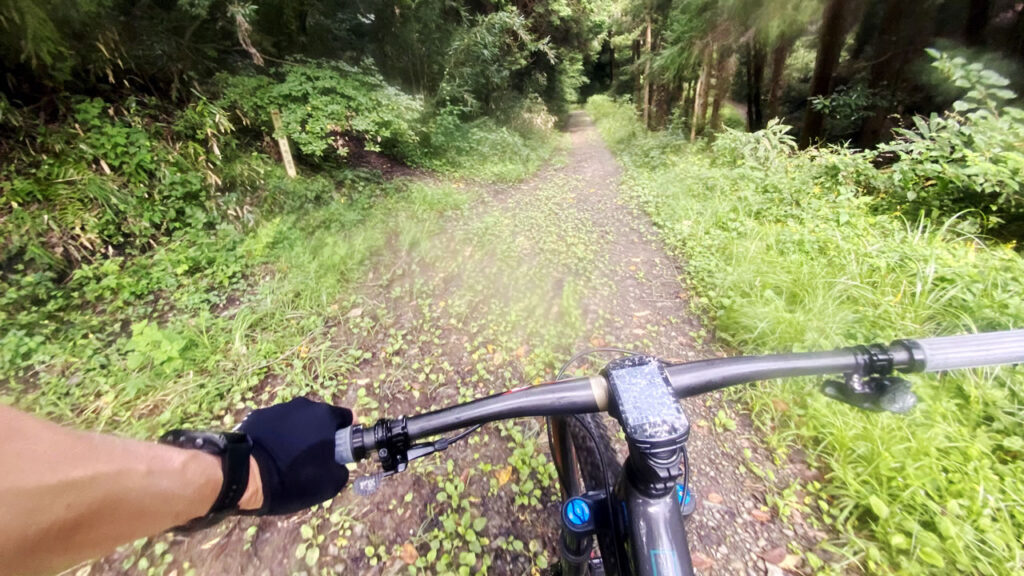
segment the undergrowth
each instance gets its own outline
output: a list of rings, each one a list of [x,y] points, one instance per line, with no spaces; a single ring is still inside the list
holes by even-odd
[[[669,135],[643,132],[630,108],[596,96],[587,108],[626,169],[625,189],[651,215],[669,245],[686,261],[690,279],[722,342],[747,353],[815,350],[911,337],[1024,327],[1024,262],[1011,246],[965,234],[956,219],[938,220],[897,215],[883,209],[866,189],[876,190],[883,178],[864,157],[839,148],[797,152],[783,125],[754,134],[726,131],[713,143],[690,144]],[[1024,571],[1024,434],[1024,368],[1004,367],[911,378],[922,403],[908,416],[865,413],[808,392],[820,383],[806,379],[765,383],[749,392],[756,421],[779,437],[799,440],[827,480],[812,501],[842,538],[839,549],[862,570],[873,574],[969,573],[1014,574]],[[811,566],[820,570],[819,559],[807,557]]]

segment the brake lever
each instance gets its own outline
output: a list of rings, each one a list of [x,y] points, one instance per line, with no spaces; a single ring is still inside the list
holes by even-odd
[[[357,495],[365,497],[374,494],[380,487],[383,480],[405,470],[408,462],[445,450],[451,445],[448,439],[443,438],[435,442],[413,445],[406,452],[407,458],[394,470],[380,472],[360,477],[353,482],[353,490]]]
[[[918,403],[918,398],[911,389],[908,380],[893,376],[877,376],[865,377],[856,373],[847,373],[843,382],[835,380],[826,380],[822,386],[822,391],[826,396],[858,408],[875,412],[890,412],[900,414],[908,413]]]

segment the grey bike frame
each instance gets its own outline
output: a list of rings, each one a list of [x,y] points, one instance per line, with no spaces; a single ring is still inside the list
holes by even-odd
[[[624,465],[611,495],[610,513],[596,514],[596,535],[601,551],[604,570],[607,576],[690,576],[694,574],[682,511],[674,492],[664,497],[651,499],[632,486]],[[567,417],[556,416],[549,419],[552,440],[553,460],[560,479],[567,491],[578,494],[582,491],[575,473],[571,468],[576,460],[568,432]],[[562,576],[582,576],[586,569],[586,563],[575,566],[566,566]]]

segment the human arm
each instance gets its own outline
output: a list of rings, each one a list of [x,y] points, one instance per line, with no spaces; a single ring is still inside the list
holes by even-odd
[[[45,574],[112,550],[117,545],[167,530],[208,513],[224,482],[219,458],[204,452],[67,429],[0,405],[0,574]],[[252,412],[240,428],[253,440],[254,453],[250,463],[249,483],[238,508],[269,514],[288,513],[335,495],[347,479],[347,472],[333,462],[333,432],[352,421],[349,411],[298,398],[292,402]]]

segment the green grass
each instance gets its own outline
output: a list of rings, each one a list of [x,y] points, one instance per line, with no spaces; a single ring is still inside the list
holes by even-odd
[[[907,337],[1024,327],[1024,262],[1012,247],[958,233],[956,221],[932,222],[885,214],[857,185],[873,169],[861,158],[842,150],[796,153],[781,127],[753,135],[730,132],[719,135],[714,144],[689,144],[661,134],[644,134],[628,108],[597,97],[588,106],[603,135],[626,167],[625,186],[633,200],[649,212],[670,246],[684,259],[698,298],[723,343],[747,353],[821,349]],[[764,383],[747,393],[757,422],[780,440],[796,439],[827,478],[809,501],[841,536],[838,549],[861,570],[875,574],[963,573],[1014,574],[1024,569],[1024,426],[1024,369],[1007,367],[911,378],[922,404],[906,417],[863,413],[808,392],[819,384],[808,380]]]
[[[347,313],[346,290],[363,277],[368,261],[394,238],[413,243],[437,230],[437,214],[463,207],[470,195],[448,184],[386,184],[379,182],[341,191],[333,200],[313,210],[296,211],[267,221],[247,233],[222,228],[205,242],[195,235],[174,239],[144,257],[110,268],[105,276],[92,282],[116,287],[153,274],[174,274],[173,263],[182,262],[173,291],[119,305],[128,295],[114,292],[94,309],[67,308],[49,316],[46,331],[23,328],[24,340],[43,336],[20,361],[3,365],[4,400],[55,420],[138,435],[150,435],[171,425],[229,425],[241,409],[302,394],[316,394],[329,399],[345,388],[336,382],[360,360],[364,352],[333,344],[330,338],[331,323]],[[271,371],[280,377],[263,386],[260,381]],[[9,331],[3,340],[4,348],[17,344]],[[225,276],[222,283],[208,282],[220,272]]]
[[[516,126],[503,125],[488,117],[467,123],[450,116],[440,116],[433,119],[419,158],[415,160],[419,165],[447,174],[462,175],[487,181],[508,182],[519,180],[535,172],[544,161],[548,159],[559,145],[559,139],[553,138],[549,129],[544,129],[522,121]]]

